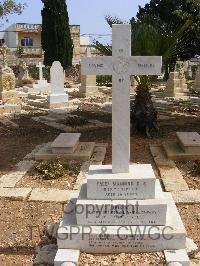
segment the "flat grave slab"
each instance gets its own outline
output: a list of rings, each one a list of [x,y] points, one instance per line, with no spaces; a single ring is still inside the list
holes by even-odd
[[[74,263],[71,265],[78,265],[79,255],[80,257],[80,252],[79,250],[69,249],[58,249],[54,262],[54,266],[61,266],[66,264],[64,263]]]
[[[76,149],[79,143],[79,139],[81,135],[80,133],[62,133],[54,140],[51,145],[52,149],[52,152],[55,154],[73,154]]]
[[[34,188],[31,193],[28,201],[33,201],[50,202],[59,202],[63,203],[67,201],[69,199],[71,191],[66,190],[52,189],[38,188]]]
[[[30,188],[0,188],[0,198],[15,200],[25,200],[31,192],[32,189]]]
[[[93,142],[81,142],[79,143],[77,148],[73,154],[53,154],[51,146],[52,142],[48,143],[47,144],[47,145],[39,150],[35,155],[35,160],[52,160],[59,159],[78,160],[89,160],[91,157],[92,156],[95,145],[95,143]]]
[[[190,190],[186,191],[177,191],[172,193],[174,200],[177,204],[192,204],[196,203],[196,204],[200,203],[200,190]]]
[[[194,147],[199,146],[200,148],[200,135],[196,132],[176,132],[176,134],[178,138],[182,143],[185,146],[196,146]]]
[[[172,249],[186,249],[186,233],[185,229],[170,193],[164,193],[164,196],[168,203],[167,218],[166,226],[105,226],[85,226],[77,225],[76,216],[72,213],[70,213],[70,209],[65,213],[58,230],[58,238],[57,240],[59,249],[79,249],[83,252],[102,254],[115,253],[122,253],[120,252],[129,253],[155,252]]]
[[[185,153],[198,154],[200,155],[200,135],[196,132],[177,132],[176,134],[181,147],[184,151]]]
[[[112,174],[112,165],[92,165],[87,176],[87,198],[90,199],[150,199],[155,198],[155,186],[156,178],[153,170],[151,165],[137,164],[130,165],[130,173],[122,173]]]
[[[183,161],[196,160],[200,159],[200,153],[197,154],[193,153],[185,153],[184,151],[181,147],[177,141],[168,141],[164,143],[163,142],[163,147],[166,153],[168,158],[175,161]]]
[[[164,251],[165,259],[168,266],[168,263],[177,262],[181,264],[179,265],[186,266],[190,266],[190,262],[189,258],[185,249],[182,249],[178,250],[166,250]]]
[[[77,209],[74,205],[74,211],[76,215],[78,225],[143,225],[166,225],[167,202],[164,198],[162,190],[158,180],[156,183],[156,195],[155,199],[139,200],[87,200],[87,188],[86,184],[83,184],[77,201]],[[81,213],[79,211],[81,205]]]
[[[185,190],[189,190],[189,188],[181,173],[178,169],[176,165],[173,160],[168,159],[166,155],[162,146],[160,145],[150,145],[150,150],[160,174],[166,192],[176,191]]]

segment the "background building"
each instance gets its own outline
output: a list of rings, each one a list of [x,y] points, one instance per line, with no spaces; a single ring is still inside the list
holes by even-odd
[[[4,42],[8,47],[13,55],[17,53],[15,52],[19,49],[23,55],[24,58],[28,57],[29,58],[33,57],[34,58],[42,58],[41,37],[42,25],[40,24],[18,23],[10,25],[5,31],[0,32],[0,43]],[[82,55],[85,55],[85,51],[89,44],[89,37],[80,37],[80,25],[70,25],[71,35],[73,42],[73,64],[79,64]]]

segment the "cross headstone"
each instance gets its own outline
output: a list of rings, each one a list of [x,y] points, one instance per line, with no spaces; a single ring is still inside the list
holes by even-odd
[[[39,64],[35,67],[39,68],[39,80],[42,81],[43,79],[43,68],[45,67],[40,61]]]
[[[112,57],[105,56],[101,56],[89,58],[82,58],[82,75],[112,75],[113,79],[112,102],[112,173],[129,173],[130,151],[130,90],[131,82],[130,75],[161,75],[162,57],[158,56],[131,56],[131,25],[113,25],[112,50]]]

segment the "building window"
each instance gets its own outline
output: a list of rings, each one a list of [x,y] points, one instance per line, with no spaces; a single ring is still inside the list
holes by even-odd
[[[30,37],[25,37],[21,39],[21,46],[33,46],[33,39]]]

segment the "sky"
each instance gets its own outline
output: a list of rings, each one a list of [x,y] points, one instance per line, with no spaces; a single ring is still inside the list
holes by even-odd
[[[127,21],[131,18],[136,15],[139,5],[143,6],[150,1],[146,0],[67,0],[67,6],[70,20],[70,24],[81,25],[81,34],[110,34],[111,32],[109,27],[104,18],[108,14],[119,17],[123,20]],[[10,24],[19,22],[28,23],[41,23],[41,10],[43,5],[41,0],[24,0],[28,5],[20,16],[16,15],[9,15],[9,23],[4,23],[3,27],[1,27],[1,30],[5,30],[3,29]],[[97,36],[93,36],[93,38],[97,38]]]

